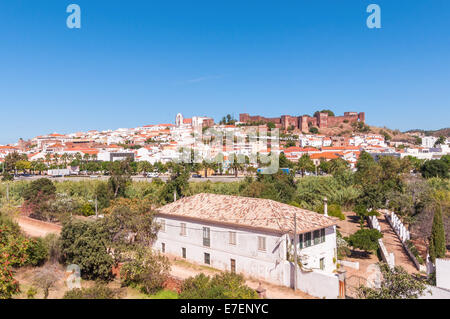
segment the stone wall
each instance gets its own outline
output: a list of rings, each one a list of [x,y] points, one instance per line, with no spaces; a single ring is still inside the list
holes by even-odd
[[[241,113],[239,116],[239,121],[244,123],[259,122],[267,123],[271,122],[275,124],[279,127],[286,130],[291,126],[304,132],[308,132],[310,126],[315,126],[319,128],[326,128],[339,126],[343,123],[365,122],[365,112],[358,113],[356,112],[345,112],[343,116],[329,116],[328,113],[319,113],[312,117],[307,115],[299,116],[284,115],[276,118],[268,118],[257,115],[255,116],[251,116],[247,113]]]

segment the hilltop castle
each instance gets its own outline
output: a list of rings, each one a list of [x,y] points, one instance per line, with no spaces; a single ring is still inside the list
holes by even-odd
[[[308,132],[310,126],[314,126],[320,128],[326,128],[338,126],[343,123],[365,122],[365,112],[356,113],[358,112],[345,112],[343,116],[331,116],[325,112],[316,112],[316,114],[312,117],[308,115],[298,116],[283,115],[280,117],[272,118],[268,118],[257,115],[258,116],[251,116],[247,113],[241,113],[239,116],[239,121],[245,123],[267,123],[271,122],[275,124],[276,127],[285,130],[292,126],[295,129],[299,129],[303,132]]]

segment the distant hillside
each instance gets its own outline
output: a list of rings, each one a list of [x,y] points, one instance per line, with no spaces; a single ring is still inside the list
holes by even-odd
[[[444,129],[434,130],[428,130],[414,129],[406,131],[405,133],[410,133],[419,132],[424,134],[427,136],[433,136],[437,137],[442,136],[449,137],[450,135],[450,128],[442,128]]]

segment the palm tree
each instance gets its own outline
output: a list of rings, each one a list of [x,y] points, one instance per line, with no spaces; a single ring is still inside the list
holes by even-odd
[[[45,161],[48,167],[49,165],[50,167],[51,158],[52,160],[51,154],[47,152],[45,155]]]
[[[75,160],[79,161],[78,162],[79,164],[82,160],[82,157],[81,153],[77,152],[75,155]]]
[[[235,153],[234,155],[233,153],[231,161],[230,168],[232,168],[234,172],[236,179],[238,176],[238,172],[244,168],[243,164],[238,161],[238,157]]]
[[[308,171],[310,172],[315,170],[315,166],[313,162],[310,158],[308,154],[304,154],[298,161],[297,165],[297,169],[301,171],[301,174],[303,178],[304,176],[306,171]]]
[[[67,153],[63,153],[61,156],[61,160],[63,161],[65,167],[67,167],[68,154]]]

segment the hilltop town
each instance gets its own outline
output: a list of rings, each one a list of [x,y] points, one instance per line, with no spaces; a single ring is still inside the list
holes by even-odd
[[[285,115],[275,118],[268,118],[261,116],[251,116],[245,113],[239,115],[239,120],[233,119],[229,114],[216,124],[211,117],[195,116],[185,119],[181,113],[175,117],[174,123],[170,123],[140,126],[135,128],[121,128],[114,130],[100,131],[94,130],[65,134],[53,133],[34,137],[27,141],[20,139],[16,144],[0,145],[0,165],[10,153],[25,154],[28,162],[46,164],[37,166],[42,170],[49,168],[64,168],[77,158],[90,159],[98,161],[111,161],[127,157],[137,162],[164,163],[175,161],[180,158],[180,150],[189,149],[198,152],[202,155],[223,153],[224,168],[226,172],[234,155],[249,156],[253,153],[266,154],[273,152],[283,153],[290,160],[296,162],[305,154],[309,155],[317,166],[323,161],[340,158],[348,162],[353,169],[361,151],[366,151],[374,156],[387,155],[403,158],[409,156],[422,160],[437,159],[450,152],[448,136],[428,136],[419,131],[404,133],[367,125],[364,112],[345,112],[343,116],[335,116],[331,110],[318,111],[312,116],[293,116]],[[194,132],[204,132],[208,127],[224,134],[232,134],[237,137],[231,145],[199,147],[194,137]],[[279,148],[275,150],[265,143],[254,143],[246,138],[251,127],[262,129],[271,129],[276,128],[280,130]]]

